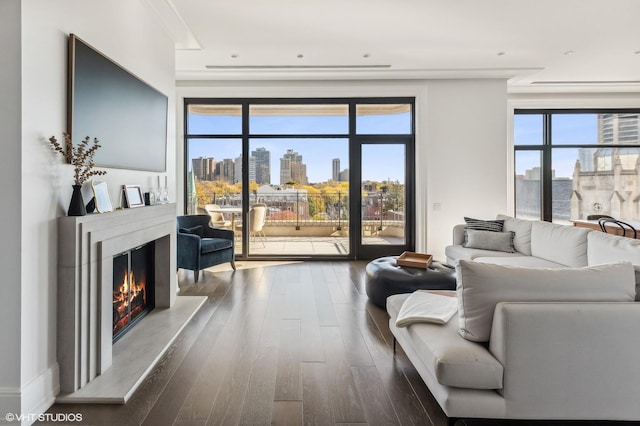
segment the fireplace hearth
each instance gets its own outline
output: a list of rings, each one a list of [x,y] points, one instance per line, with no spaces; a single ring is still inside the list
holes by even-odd
[[[155,307],[154,256],[154,243],[152,242],[114,256],[113,263],[113,339],[114,343]]]

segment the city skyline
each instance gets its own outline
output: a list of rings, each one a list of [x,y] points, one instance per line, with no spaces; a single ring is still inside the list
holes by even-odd
[[[191,160],[191,170],[197,179],[211,181],[221,179],[233,183],[242,182],[242,154],[233,160],[233,172],[228,169],[232,159],[227,158],[219,159],[212,157],[198,157]],[[306,166],[302,160],[302,156],[289,148],[281,159],[280,186],[290,181],[303,185],[309,184],[305,174]],[[274,185],[275,183],[270,181],[270,168],[268,164],[264,164],[270,157],[270,152],[263,147],[254,150],[249,158],[249,181],[253,181],[259,184],[267,184]],[[340,169],[340,158],[333,158],[332,163],[332,175],[331,179],[337,182],[348,181],[349,168]],[[282,171],[284,159],[288,158],[289,173],[284,176]],[[298,162],[305,168],[301,169],[295,167]],[[295,161],[289,158],[299,156]],[[257,175],[260,168],[262,175]]]
[[[404,164],[404,147],[400,145],[364,145],[362,153],[362,159],[363,165],[362,170],[364,182],[368,180],[381,182],[388,181],[404,183],[404,168],[397,165]],[[322,183],[333,179],[333,162],[336,158],[340,160],[340,164],[349,164],[348,159],[347,146],[342,146],[342,150],[338,149],[340,144],[332,144],[334,148],[323,150],[314,156],[308,156],[311,162],[307,162],[307,157],[304,153],[300,152],[300,145],[304,148],[306,144],[292,143],[286,146],[298,146],[298,149],[292,148],[284,148],[282,154],[276,155],[265,146],[253,148],[250,152],[263,148],[270,153],[270,164],[271,184],[280,184],[273,179],[274,176],[280,177],[280,159],[289,149],[301,154],[307,167],[307,176],[309,184]],[[201,146],[196,152],[203,154],[194,157],[190,156],[191,171],[197,174],[193,167],[193,161],[201,158],[215,158],[216,162],[240,157],[239,153],[233,154],[239,142],[223,139],[214,141],[218,144],[217,152],[226,154],[226,156],[218,157],[205,154],[211,150]],[[341,167],[342,178],[348,179],[349,167]],[[336,152],[343,152],[342,156],[335,156]],[[279,165],[274,169],[274,162]],[[195,140],[191,142],[199,142],[202,140]],[[256,177],[258,167],[256,162]],[[381,164],[380,159],[385,159]]]

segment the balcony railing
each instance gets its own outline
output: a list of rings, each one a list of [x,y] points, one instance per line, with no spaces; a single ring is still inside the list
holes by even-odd
[[[295,191],[289,190],[280,194],[251,194],[250,199],[250,205],[258,203],[266,204],[267,208],[265,227],[284,227],[291,226],[297,229],[304,227],[333,227],[338,230],[349,225],[350,215],[348,194],[340,192],[316,194],[310,194],[303,190]],[[404,201],[402,197],[381,193],[371,193],[363,196],[362,211],[362,220],[363,227],[373,229],[377,227],[381,230],[388,226],[397,226],[404,223]],[[219,197],[214,195],[212,203],[224,207],[232,207],[239,208],[242,204],[241,194],[227,194]],[[189,207],[189,213],[194,215],[197,205],[193,203]],[[241,223],[242,218],[236,217],[236,224]]]
[[[350,238],[361,238],[362,244],[403,244],[405,240],[405,226],[404,203],[400,197],[394,197],[389,194],[377,193],[363,193],[362,216],[360,222],[362,235],[357,237],[350,233],[350,215],[348,194],[339,192],[332,193],[310,194],[303,190],[299,191],[288,191],[271,195],[255,194],[250,195],[250,206],[260,203],[267,206],[265,222],[260,233],[251,233],[249,240],[249,255],[348,255]],[[239,213],[224,212],[225,219],[234,225],[228,226],[236,231],[236,253],[243,252],[242,224],[243,216]],[[225,207],[238,211],[242,205],[241,194],[228,194],[223,196],[216,196],[211,200],[211,204],[217,204],[223,212]],[[189,205],[189,213],[196,212],[197,208],[196,202]]]

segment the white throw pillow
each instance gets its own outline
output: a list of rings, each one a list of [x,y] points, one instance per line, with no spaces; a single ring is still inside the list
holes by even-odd
[[[535,256],[571,267],[580,267],[587,266],[587,235],[592,231],[589,229],[540,221],[532,223],[531,238],[531,254]]]
[[[498,302],[528,302],[614,301],[629,302],[634,301],[635,293],[634,269],[631,263],[625,262],[590,267],[572,268],[529,268],[499,265],[461,260],[456,267],[457,277],[459,332],[465,339],[477,342],[485,342],[489,340],[495,307]]]
[[[514,247],[516,251],[525,255],[531,256],[531,230],[533,221],[516,218],[504,215],[498,215],[496,219],[504,221],[503,231],[507,232],[511,231],[515,232],[514,243]]]

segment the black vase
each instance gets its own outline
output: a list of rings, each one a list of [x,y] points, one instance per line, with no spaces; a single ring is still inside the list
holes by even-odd
[[[73,185],[73,192],[72,196],[67,215],[70,216],[83,216],[87,214],[81,191],[82,185]]]

